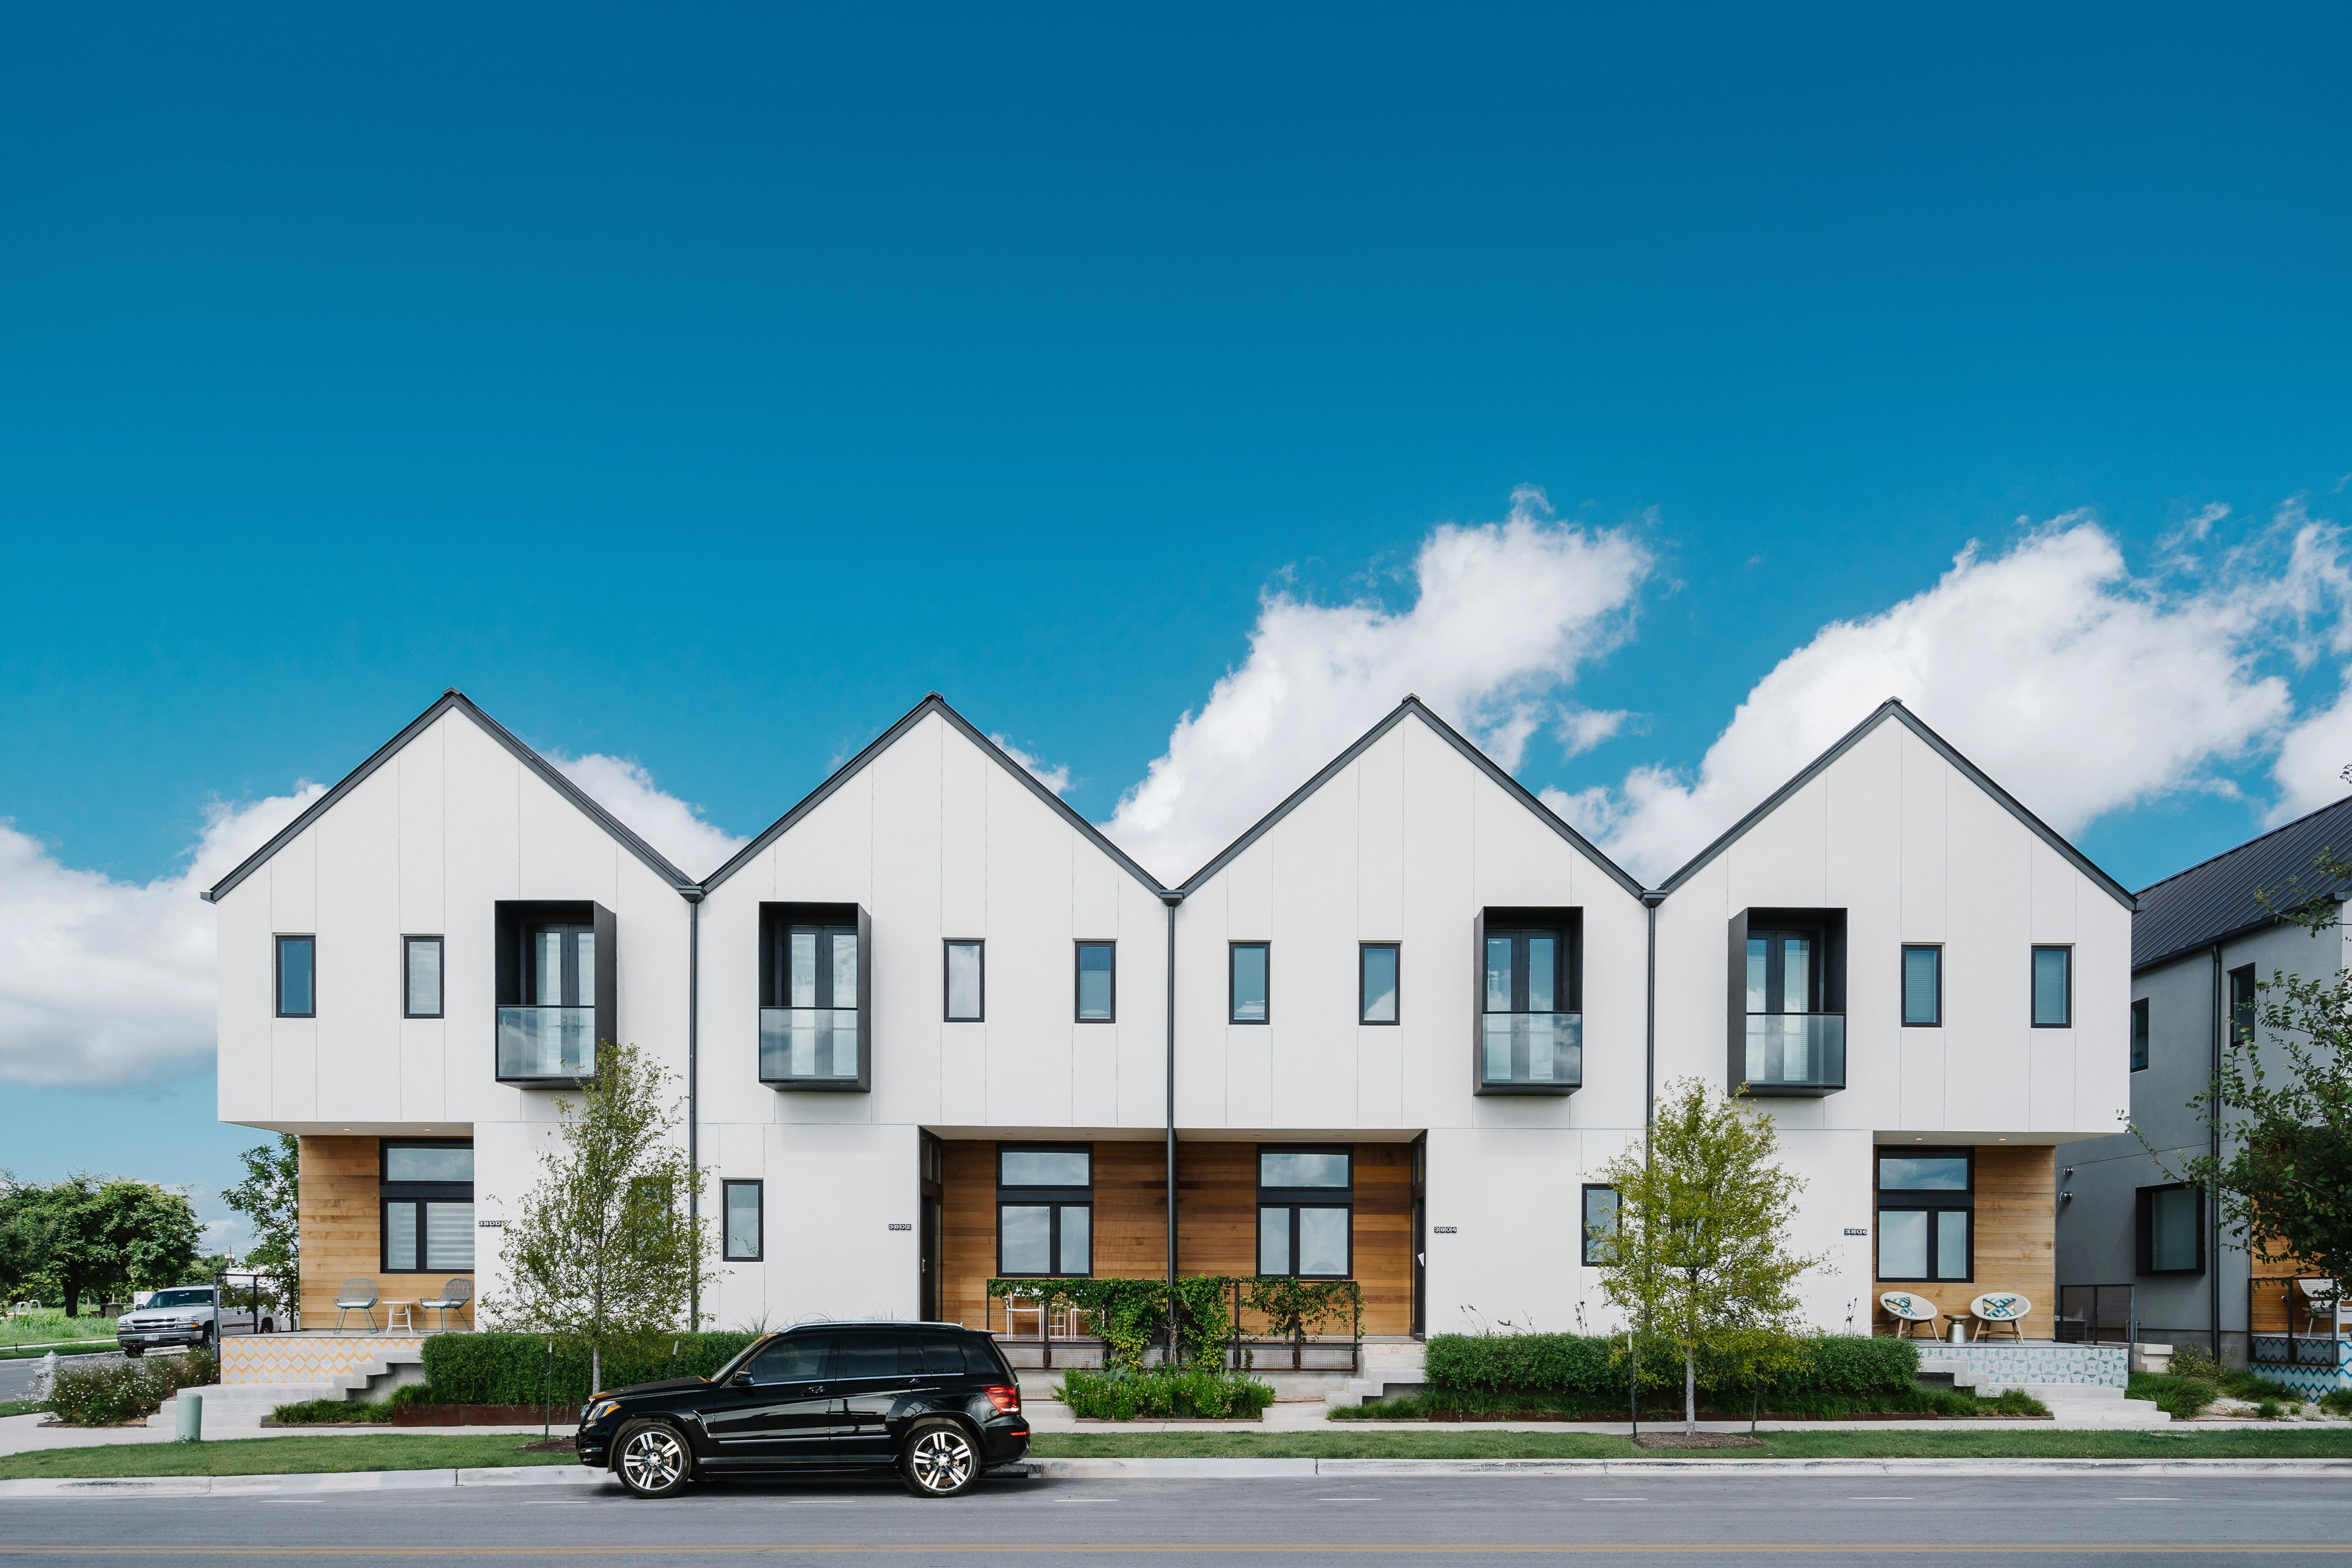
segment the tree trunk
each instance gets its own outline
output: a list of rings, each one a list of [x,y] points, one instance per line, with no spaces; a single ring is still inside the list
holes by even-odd
[[[1685,1433],[1695,1434],[1696,1430],[1695,1382],[1695,1353],[1686,1347],[1685,1354]]]
[[[592,1392],[604,1392],[601,1375],[601,1345],[592,1343]]]

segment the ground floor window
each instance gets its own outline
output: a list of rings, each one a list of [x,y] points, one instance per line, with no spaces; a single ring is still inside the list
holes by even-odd
[[[383,1140],[380,1145],[381,1265],[383,1272],[469,1272],[474,1267],[473,1148],[470,1139]]]
[[[1919,1147],[1906,1151],[1881,1149],[1877,1155],[1877,1278],[1890,1281],[1967,1281],[1973,1279],[1973,1151]]]
[[[1092,1274],[1092,1155],[1090,1145],[1000,1145],[998,1150],[998,1275],[1083,1277]]]
[[[722,1183],[725,1245],[724,1258],[730,1261],[754,1261],[761,1260],[763,1237],[762,1185],[759,1180],[729,1180]]]
[[[1612,1262],[1619,1220],[1619,1194],[1610,1186],[1588,1184],[1582,1187],[1581,1260],[1585,1266],[1600,1266]]]
[[[2137,1271],[2141,1275],[2200,1273],[2205,1266],[2201,1189],[2188,1184],[2167,1184],[2136,1189]]]
[[[1261,1275],[1343,1279],[1352,1274],[1352,1149],[1325,1145],[1306,1147],[1260,1147],[1258,1164],[1258,1271]]]

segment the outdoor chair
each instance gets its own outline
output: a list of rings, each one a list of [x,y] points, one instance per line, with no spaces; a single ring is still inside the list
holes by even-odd
[[[1979,1325],[1974,1337],[1988,1338],[2001,1326],[2009,1327],[2013,1338],[2022,1342],[2021,1321],[2031,1313],[2032,1303],[2027,1298],[2009,1292],[1994,1292],[1978,1296],[1969,1303],[1969,1312]]]
[[[1886,1291],[1879,1299],[1880,1304],[1896,1322],[1896,1337],[1916,1337],[1920,1326],[1925,1325],[1927,1337],[1936,1338],[1935,1323],[1941,1313],[1932,1301],[1910,1292]]]
[[[2307,1333],[2319,1334],[2323,1322],[2330,1337],[2336,1333],[2339,1296],[2336,1285],[2333,1280],[2307,1278],[2297,1281],[2297,1285],[2304,1297]]]
[[[458,1277],[448,1280],[443,1288],[439,1299],[424,1301],[418,1303],[421,1310],[428,1313],[437,1312],[442,1314],[442,1329],[447,1331],[449,1312],[461,1312],[468,1306],[473,1291],[473,1282],[469,1278]]]
[[[342,1329],[348,1312],[362,1311],[372,1333],[374,1329],[373,1312],[380,1298],[375,1281],[368,1279],[354,1279],[346,1281],[339,1291],[335,1302],[338,1309],[337,1332]]]

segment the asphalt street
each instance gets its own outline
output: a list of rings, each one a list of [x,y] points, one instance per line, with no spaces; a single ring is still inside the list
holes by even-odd
[[[2340,1479],[2221,1478],[2155,1481],[2087,1475],[2054,1478],[1855,1479],[1852,1478],[1400,1478],[1167,1481],[992,1480],[959,1500],[919,1501],[887,1482],[812,1482],[713,1488],[658,1504],[612,1495],[560,1497],[494,1490],[265,1498],[12,1499],[0,1512],[0,1565],[98,1561],[373,1563],[393,1559],[559,1564],[614,1558],[690,1565],[767,1555],[797,1563],[861,1563],[878,1557],[916,1564],[1138,1556],[1166,1563],[1222,1563],[1238,1556],[1323,1561],[1357,1555],[1475,1564],[1570,1554],[1580,1563],[1732,1563],[1752,1558],[1839,1560],[1892,1556],[2063,1563],[2352,1561],[2352,1491]]]

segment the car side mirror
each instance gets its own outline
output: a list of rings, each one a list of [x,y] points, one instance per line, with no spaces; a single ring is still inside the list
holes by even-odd
[[[739,1388],[750,1387],[752,1383],[752,1377],[749,1370],[738,1370],[729,1380],[729,1386]]]

